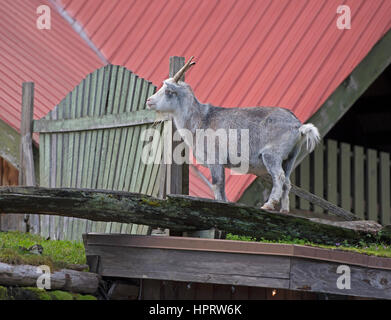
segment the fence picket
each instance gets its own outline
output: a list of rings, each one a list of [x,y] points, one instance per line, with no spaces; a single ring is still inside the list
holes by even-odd
[[[391,193],[390,182],[390,155],[384,152],[380,152],[380,162],[379,166],[380,170],[379,174],[380,184],[379,183],[380,189],[380,212],[381,210],[380,216],[380,220],[383,225],[387,225],[391,224],[390,213],[391,210],[390,205],[390,197]]]
[[[313,174],[314,184],[314,194],[323,198],[324,196],[324,169],[325,171],[324,164],[324,147],[323,143],[321,143],[315,148],[314,153],[314,170]],[[314,212],[319,213],[323,213],[324,211],[321,207],[317,206],[314,206]]]
[[[378,221],[377,190],[377,151],[372,149],[367,149],[367,180],[366,184],[367,188],[367,206],[368,220]]]
[[[353,182],[354,208],[354,212],[356,216],[360,219],[365,219],[365,210],[364,187],[364,179],[365,175],[364,168],[364,151],[363,147],[358,146],[354,146],[354,175],[353,179],[354,183]]]
[[[333,204],[338,205],[337,184],[338,179],[337,174],[337,155],[338,151],[337,146],[337,142],[333,140],[327,140],[327,170],[327,200]]]
[[[349,211],[351,210],[351,158],[350,145],[346,143],[340,143],[340,168],[341,168],[339,176],[340,182],[340,189],[341,207]]]

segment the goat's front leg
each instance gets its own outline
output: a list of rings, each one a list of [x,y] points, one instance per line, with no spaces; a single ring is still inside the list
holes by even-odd
[[[223,165],[210,165],[209,168],[211,173],[212,179],[212,186],[215,198],[217,200],[227,201],[225,191],[225,173]]]

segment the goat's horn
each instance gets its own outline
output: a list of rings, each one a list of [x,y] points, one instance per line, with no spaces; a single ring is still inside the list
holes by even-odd
[[[189,68],[195,64],[195,62],[192,62],[192,60],[194,57],[193,55],[182,68],[173,76],[174,82],[178,82],[183,75]]]

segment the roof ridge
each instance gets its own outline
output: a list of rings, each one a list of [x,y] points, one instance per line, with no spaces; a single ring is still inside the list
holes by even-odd
[[[105,64],[111,63],[106,58],[102,52],[96,47],[94,43],[89,37],[84,30],[83,26],[66,11],[68,10],[65,9],[54,0],[48,0],[49,3],[53,5],[62,18],[68,22],[71,26],[74,31],[80,36],[95,53],[101,61]]]

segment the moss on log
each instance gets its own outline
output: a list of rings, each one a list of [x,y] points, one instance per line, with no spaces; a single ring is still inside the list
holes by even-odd
[[[363,241],[368,243],[382,241],[386,243],[391,243],[390,233],[376,233],[349,229],[315,222],[302,217],[263,210],[238,204],[228,203],[207,199],[201,199],[188,196],[170,195],[164,200],[141,194],[115,191],[84,189],[27,187],[0,187],[0,213],[30,213],[77,217],[97,221],[132,223],[148,225],[152,227],[161,227],[176,231],[192,231],[214,227],[238,235],[245,235],[260,239],[276,240],[291,238],[297,238],[320,244],[333,244],[338,243],[357,244]]]
[[[49,291],[33,287],[10,287],[0,286],[0,300],[97,300],[97,298],[91,295],[83,295],[59,290]]]

